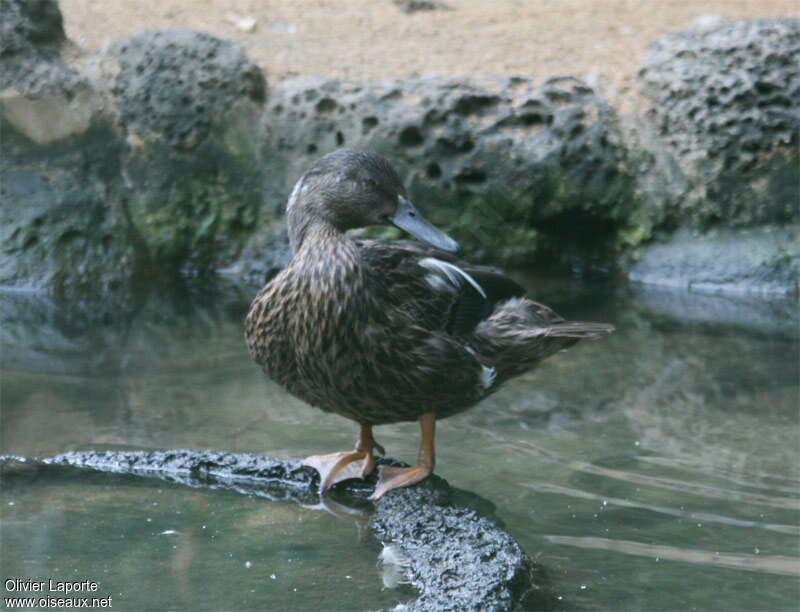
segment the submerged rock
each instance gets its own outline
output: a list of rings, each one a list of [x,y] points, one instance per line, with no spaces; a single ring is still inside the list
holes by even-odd
[[[343,505],[350,516],[360,516],[368,520],[368,527],[381,542],[393,544],[395,562],[401,563],[410,583],[422,593],[417,600],[400,607],[411,610],[512,609],[533,592],[533,562],[510,536],[474,509],[453,503],[457,493],[441,478],[432,476],[416,486],[391,492],[373,505],[367,500],[377,480],[374,474],[366,481],[346,481],[335,486],[333,508]],[[30,461],[20,457],[0,457],[0,466],[8,470],[20,465],[49,469],[84,468],[104,472],[157,478],[196,488],[227,489],[268,499],[313,504],[319,500],[317,472],[293,460],[280,460],[255,455],[202,451],[177,450],[173,451],[76,452]]]
[[[678,232],[665,241],[650,246],[629,270],[629,276],[632,280],[646,284],[685,289],[701,293],[719,293],[733,295],[758,294],[765,296],[782,296],[800,293],[800,226],[764,227],[745,229],[720,229],[701,234],[684,231]]]

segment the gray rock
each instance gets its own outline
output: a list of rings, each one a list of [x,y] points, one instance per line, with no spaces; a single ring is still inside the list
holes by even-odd
[[[240,45],[201,33],[180,30],[161,32],[148,32],[114,44],[111,51],[120,68],[112,90],[120,112],[119,121],[127,146],[119,182],[120,190],[119,203],[133,242],[139,246],[141,268],[151,277],[170,282],[182,274],[205,275],[233,260],[254,228],[262,202],[263,171],[256,128],[260,120],[266,85],[262,72],[248,59]]]
[[[52,80],[52,73],[69,72],[60,62],[60,49],[66,42],[62,16],[55,0],[0,0],[0,61],[0,77],[4,88],[10,85],[24,90],[35,90]]]
[[[629,276],[632,280],[646,284],[685,289],[704,293],[781,295],[797,295],[800,290],[800,225],[784,227],[765,227],[746,229],[721,229],[703,234],[684,230],[676,233],[666,241],[652,245],[645,250],[640,260],[629,269]]]
[[[99,298],[131,277],[135,264],[135,249],[125,238],[125,228],[108,205],[109,195],[120,169],[121,142],[107,126],[99,126],[55,144],[36,146],[14,129],[4,129],[3,154],[0,158],[0,245],[0,284],[31,290],[47,289],[57,294],[76,298],[83,292],[96,292]]]
[[[363,517],[372,533],[382,542],[392,544],[399,553],[411,584],[420,591],[420,598],[402,607],[411,610],[510,610],[531,594],[534,568],[532,561],[512,538],[473,508],[454,503],[454,497],[468,498],[470,494],[456,492],[441,478],[432,476],[416,486],[391,492],[373,505],[366,499],[376,484],[374,474],[366,481],[346,481],[336,486],[332,497],[321,500],[318,494],[319,477],[314,470],[301,466],[298,461],[273,459],[254,455],[201,451],[175,450],[159,452],[128,451],[124,452],[74,452],[43,459],[29,460],[20,457],[0,456],[0,463],[6,472],[15,468],[40,469],[86,468],[97,471],[157,478],[197,488],[227,489],[268,499],[311,504],[319,502],[333,511],[339,508],[351,516]],[[487,504],[472,495],[471,506]],[[398,463],[381,459],[379,463]]]
[[[419,11],[430,11],[446,7],[440,2],[435,2],[431,0],[393,0],[393,3],[405,12],[410,14]]]
[[[156,134],[171,145],[184,148],[191,148],[208,137],[212,124],[234,104],[243,99],[251,100],[260,106],[266,98],[266,82],[259,68],[248,59],[243,48],[232,41],[220,39],[205,33],[183,30],[143,32],[127,40],[116,42],[113,47],[120,66],[114,89],[119,101],[122,122],[127,131]]]
[[[646,177],[643,186],[651,201],[660,200],[651,212],[665,226],[749,226],[767,223],[781,223],[798,218],[798,187],[800,180],[797,127],[800,122],[800,20],[784,18],[733,22],[666,35],[651,45],[639,73],[642,91],[649,101],[648,118],[651,130],[642,130],[639,144],[654,157],[653,164],[659,178]],[[647,169],[642,167],[639,172],[642,177]]]
[[[81,133],[87,129],[95,109],[92,100],[91,89],[85,79],[61,58],[62,51],[70,51],[63,29],[62,18],[57,3],[51,0],[1,0],[0,10],[0,80],[3,84],[0,94],[0,119],[38,144],[48,143],[75,133]]]
[[[45,22],[58,24],[60,28],[37,26],[38,13],[17,7],[3,16],[3,27],[24,33],[42,30],[51,34],[21,36],[0,59],[0,72],[14,73],[22,57],[31,74],[48,77],[15,81],[0,94],[0,118],[4,135],[4,154],[0,160],[1,219],[0,285],[47,291],[73,299],[93,301],[101,316],[128,304],[132,290],[173,284],[185,276],[203,275],[234,260],[253,230],[261,207],[263,174],[257,133],[265,92],[265,78],[238,45],[204,34],[182,31],[142,34],[95,54],[81,54],[64,46],[60,23],[48,11],[58,8],[49,2]]]
[[[633,179],[625,163],[625,151],[620,147],[611,109],[587,86],[572,77],[550,79],[540,87],[525,79],[491,79],[481,84],[465,80],[424,79],[378,82],[356,82],[303,78],[278,83],[270,94],[265,123],[264,160],[271,173],[266,200],[270,215],[281,212],[294,182],[320,156],[340,146],[372,149],[385,155],[396,164],[413,198],[426,215],[467,247],[472,258],[512,264],[529,264],[539,259],[569,258],[572,253],[598,252],[615,246],[616,234],[634,207]]]
[[[66,42],[66,37],[64,33],[62,16],[55,0],[0,0],[0,14],[3,18],[0,22],[0,33],[2,37],[0,41],[0,56],[23,54],[37,54],[42,52],[43,48],[52,45],[56,47]]]
[[[636,297],[636,306],[646,321],[663,325],[670,329],[689,329],[693,333],[703,332],[727,336],[738,335],[742,337],[777,338],[794,341],[800,340],[800,315],[797,298],[792,296],[752,294],[706,293],[695,290],[678,289],[668,286],[638,283],[631,286]]]
[[[797,221],[800,177],[796,126],[800,117],[800,20],[784,19],[726,23],[708,20],[690,30],[655,41],[639,75],[650,108],[646,116],[622,119],[584,83],[568,76],[552,79],[539,86],[525,79],[369,81],[355,82],[302,78],[281,82],[267,95],[264,77],[236,43],[189,31],[145,32],[93,54],[80,53],[65,40],[57,5],[52,0],[2,0],[0,56],[0,125],[4,139],[0,167],[0,285],[37,290],[96,302],[108,312],[126,304],[133,289],[164,286],[186,277],[212,278],[217,270],[258,285],[286,263],[289,256],[283,219],[285,202],[296,179],[321,155],[341,145],[371,149],[388,156],[399,168],[413,199],[430,219],[461,242],[471,259],[509,265],[562,264],[575,268],[608,267],[618,256],[683,228],[778,226]],[[667,251],[656,243],[633,269],[638,278],[674,278],[674,271],[656,270]],[[794,276],[776,269],[748,272],[747,278],[791,288]],[[392,228],[365,232],[389,238],[401,236]],[[782,262],[780,248],[767,257],[764,244],[759,257]]]

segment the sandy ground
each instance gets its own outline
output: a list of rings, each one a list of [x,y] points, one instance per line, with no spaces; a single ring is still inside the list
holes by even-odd
[[[594,0],[443,0],[447,8],[406,14],[390,0],[60,0],[68,36],[79,45],[90,48],[149,29],[190,28],[237,40],[245,46],[250,57],[261,66],[270,82],[297,75],[317,75],[348,78],[401,78],[416,75],[516,75],[542,79],[563,73],[583,77],[613,99],[635,91],[634,76],[649,42],[666,33],[684,29],[701,16],[718,15],[728,20],[776,16],[800,16],[800,0]],[[248,20],[256,21],[248,32]]]

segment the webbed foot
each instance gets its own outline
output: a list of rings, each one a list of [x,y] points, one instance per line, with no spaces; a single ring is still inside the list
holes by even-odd
[[[418,462],[417,466],[402,468],[382,465],[379,469],[379,479],[374,492],[370,497],[371,500],[379,500],[385,493],[394,489],[409,486],[422,480],[432,473],[435,463],[434,437],[435,431],[435,413],[425,413],[419,417],[422,437],[419,451]]]
[[[419,465],[405,468],[387,466],[379,466],[379,479],[374,492],[370,497],[371,500],[377,500],[387,492],[393,489],[409,486],[421,481],[431,474],[432,470],[432,466]]]
[[[354,450],[323,455],[316,455],[306,458],[302,464],[313,468],[320,473],[320,492],[323,492],[335,484],[342,481],[355,478],[364,478],[372,472],[375,466],[374,450],[378,450],[383,455],[385,451],[382,446],[372,439],[371,426],[362,426],[359,440]]]

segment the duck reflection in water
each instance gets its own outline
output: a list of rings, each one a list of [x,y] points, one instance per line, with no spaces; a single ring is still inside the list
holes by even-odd
[[[525,297],[521,286],[494,268],[473,265],[454,258],[458,244],[423,218],[409,199],[401,179],[386,159],[370,152],[342,148],[319,159],[298,181],[288,201],[287,215],[292,261],[257,294],[245,321],[245,336],[250,353],[266,374],[302,400],[325,411],[339,414],[360,424],[360,435],[354,450],[306,458],[305,463],[320,472],[322,492],[341,480],[365,477],[375,469],[375,451],[385,452],[373,437],[373,426],[417,419],[423,436],[416,467],[381,466],[372,500],[391,490],[419,482],[431,473],[435,464],[434,435],[436,420],[462,412],[498,389],[504,382],[535,367],[542,360],[584,338],[594,338],[614,329],[608,324],[567,321],[545,306]],[[422,242],[355,240],[345,235],[346,230],[375,225],[394,225]]]

